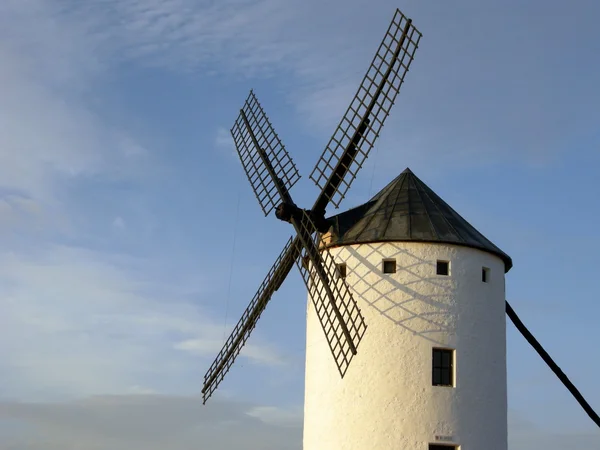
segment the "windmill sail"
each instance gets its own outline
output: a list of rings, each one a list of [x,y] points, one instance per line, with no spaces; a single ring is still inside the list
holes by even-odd
[[[290,238],[286,245],[278,257],[236,325],[221,350],[204,376],[204,385],[202,391],[204,404],[224,378],[242,349],[274,292],[278,290],[300,254],[299,238]]]
[[[341,376],[343,377],[351,361],[366,330],[366,325],[357,303],[354,299],[348,286],[343,278],[338,276],[338,272],[334,261],[327,249],[319,251],[320,238],[315,226],[306,214],[299,235],[303,245],[302,257],[295,260],[309,293],[309,297],[312,301],[318,318]]]
[[[231,130],[237,152],[256,197],[266,217],[280,203],[288,198],[281,198],[283,193],[287,193],[300,178],[297,168],[282,143],[253,92],[251,91],[240,113]]]
[[[338,207],[367,157],[375,142],[400,89],[418,46],[421,34],[398,9],[355,96],[310,176],[310,177],[321,190],[321,194],[312,210],[324,210],[329,202]]]
[[[252,91],[246,101],[231,131],[238,154],[253,190],[265,215],[277,207],[276,218],[293,224],[297,234],[296,238],[290,239],[204,377],[203,397],[205,403],[221,382],[249,337],[272,295],[284,281],[293,265],[302,255],[307,264],[298,264],[301,273],[340,374],[344,376],[366,330],[365,321],[344,279],[337,276],[336,266],[327,249],[320,249],[319,229],[322,233],[329,225],[325,217],[326,206],[331,201],[337,208],[371,149],[393,104],[414,56],[421,35],[398,9],[360,87],[345,115],[322,155],[311,176],[321,191],[311,211],[298,208],[290,196],[290,190],[300,177],[294,164]]]

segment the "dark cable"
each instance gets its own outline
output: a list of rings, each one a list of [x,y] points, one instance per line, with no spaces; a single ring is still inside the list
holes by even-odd
[[[235,219],[233,236],[232,243],[232,248],[230,264],[230,269],[226,301],[226,306],[224,323],[223,340],[224,344],[226,341],[227,333],[227,323],[232,283],[233,271],[233,267],[235,259],[235,254],[239,220],[240,205],[241,193],[241,178],[242,180],[241,173],[238,180],[238,194]]]
[[[506,312],[509,317],[515,326],[528,342],[532,346],[574,397],[592,420],[600,428],[600,418],[585,399],[579,391],[573,384],[536,339],[528,330],[507,301],[506,302]]]

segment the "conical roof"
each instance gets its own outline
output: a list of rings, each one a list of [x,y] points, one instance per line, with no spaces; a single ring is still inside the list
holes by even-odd
[[[467,246],[489,252],[498,256],[504,261],[506,272],[513,266],[511,258],[479,232],[407,168],[395,179],[365,204],[339,214],[328,219],[332,227],[327,246],[333,246],[386,241],[409,241],[443,243]]]

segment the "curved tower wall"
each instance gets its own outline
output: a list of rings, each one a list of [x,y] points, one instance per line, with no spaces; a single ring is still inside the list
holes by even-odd
[[[463,449],[507,450],[506,336],[504,263],[498,256],[463,246],[408,242],[351,245],[329,249],[335,261],[347,263],[347,281],[361,309],[368,327],[345,376],[341,379],[311,302],[308,302],[304,426],[304,450],[376,450],[381,449],[426,450],[429,444],[453,444]],[[454,349],[454,387],[432,386],[432,348]],[[384,259],[396,259],[396,274],[383,274],[381,264]],[[437,260],[450,261],[450,276],[436,275]],[[488,283],[482,281],[482,267],[490,269]]]

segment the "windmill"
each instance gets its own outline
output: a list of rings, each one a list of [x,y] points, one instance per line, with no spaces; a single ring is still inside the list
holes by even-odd
[[[301,177],[252,90],[231,131],[242,165],[265,216],[274,211],[277,218],[293,225],[297,235],[289,239],[204,377],[203,400],[205,404],[228,372],[270,300],[296,263],[308,290],[307,342],[318,334],[326,344],[306,345],[304,449],[385,449],[389,448],[443,450],[466,448],[507,449],[506,314],[598,426],[600,418],[529,331],[505,299],[505,275],[512,267],[512,259],[472,226],[417,177],[408,168],[365,204],[325,219],[328,204],[339,206],[377,139],[412,62],[421,34],[398,9],[356,94],[310,176],[320,190],[312,209],[298,208],[289,192]],[[361,344],[361,353],[352,370],[348,369]],[[367,323],[373,328],[366,335]]]
[[[266,217],[274,210],[277,219],[291,223],[297,235],[289,239],[204,377],[203,396],[204,403],[211,396],[231,367],[272,296],[282,284],[296,262],[308,290],[340,376],[344,376],[367,328],[364,318],[344,279],[337,276],[336,265],[328,253],[319,251],[320,234],[328,230],[329,224],[325,217],[326,209],[330,203],[338,207],[370,152],[394,103],[416,51],[421,35],[409,19],[397,10],[357,92],[310,176],[321,191],[310,210],[298,208],[289,191],[300,178],[297,169],[275,131],[253,92],[250,93],[231,131],[237,151],[249,181]]]

